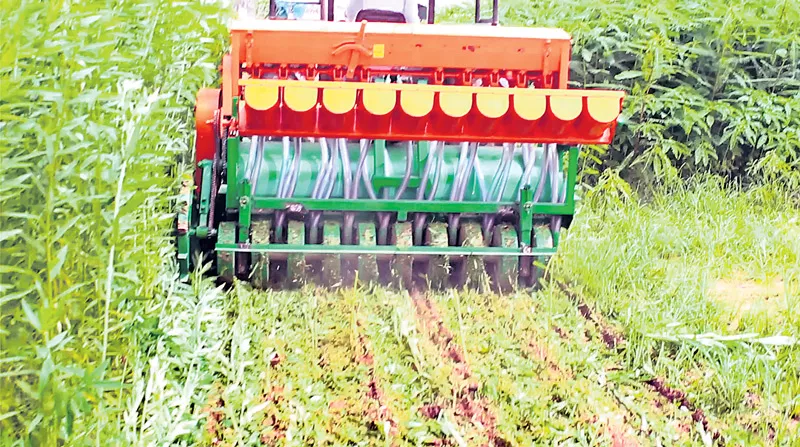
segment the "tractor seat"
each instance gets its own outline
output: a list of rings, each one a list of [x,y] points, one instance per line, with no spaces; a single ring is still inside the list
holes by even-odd
[[[374,9],[365,9],[360,11],[359,11],[355,19],[356,23],[365,20],[369,22],[405,23],[406,23],[405,14],[398,12]]]

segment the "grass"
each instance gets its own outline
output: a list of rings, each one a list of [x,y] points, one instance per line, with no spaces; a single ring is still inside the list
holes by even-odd
[[[631,344],[626,348],[624,365],[631,370],[660,376],[687,389],[699,404],[734,420],[753,417],[752,401],[763,404],[762,414],[746,423],[760,425],[763,432],[775,431],[776,436],[790,436],[800,409],[797,361],[800,324],[796,310],[800,300],[800,215],[795,201],[767,186],[743,191],[710,177],[662,188],[646,204],[616,185],[612,175],[587,197],[586,208],[601,210],[584,214],[567,239],[555,269],[574,280],[594,307],[624,332]],[[734,429],[733,440],[746,434]]]
[[[170,224],[176,180],[192,140],[191,104],[198,87],[213,84],[225,34],[222,4],[150,2],[3,3],[0,17],[11,38],[1,41],[0,96],[0,321],[0,445],[337,445],[346,443],[380,445],[469,444],[493,438],[495,444],[626,445],[711,445],[715,434],[730,445],[797,445],[800,416],[800,316],[800,210],[795,199],[778,185],[738,188],[711,176],[667,184],[640,196],[609,170],[585,192],[578,215],[551,267],[554,277],[574,283],[575,295],[550,284],[537,294],[486,295],[456,291],[413,298],[404,292],[367,287],[345,292],[309,288],[289,292],[257,291],[244,284],[223,291],[197,271],[190,285],[176,282]],[[603,337],[618,332],[625,342],[611,347]]]
[[[311,286],[294,292],[256,291],[241,283],[231,295],[225,342],[231,361],[225,364],[210,364],[208,372],[222,390],[225,415],[219,423],[229,428],[222,445],[250,445],[270,433],[282,433],[284,438],[324,444],[371,439],[371,445],[417,445],[422,440],[444,440],[469,446],[491,434],[485,422],[511,445],[547,444],[586,445],[694,445],[721,442],[731,445],[796,445],[800,413],[798,365],[800,323],[797,319],[800,209],[770,186],[742,191],[711,177],[652,191],[647,199],[639,198],[609,173],[597,188],[586,192],[581,210],[551,266],[554,277],[577,283],[579,304],[553,284],[536,294],[498,295],[451,291],[429,296],[441,319],[419,311],[419,303],[404,291],[364,288],[348,291],[328,291]],[[742,308],[715,294],[714,284],[720,281],[748,286],[747,299],[770,303],[767,307]],[[373,418],[364,384],[372,380],[381,391],[384,419]],[[617,331],[625,342],[610,347],[602,336],[604,331]],[[366,346],[375,365],[372,373],[355,354]],[[280,405],[273,406],[264,397],[277,386],[281,393]],[[780,276],[783,294],[777,296],[767,281]],[[582,303],[596,315],[592,321],[584,318]],[[477,387],[473,395],[463,393],[473,381]],[[269,365],[271,355],[283,360],[276,366]],[[430,408],[440,409],[432,418]]]
[[[329,291],[308,286],[300,291],[259,291],[241,283],[224,297],[164,305],[164,334],[156,339],[166,347],[176,340],[175,351],[161,351],[150,359],[151,365],[203,350],[189,340],[205,340],[202,367],[161,368],[142,375],[153,381],[160,371],[172,371],[154,394],[167,397],[152,402],[152,409],[170,407],[172,420],[186,420],[187,436],[201,445],[268,445],[271,440],[329,445],[370,440],[369,445],[410,445],[447,439],[455,445],[488,439],[486,420],[509,445],[549,444],[578,445],[691,445],[706,444],[791,446],[798,437],[798,323],[795,311],[798,298],[797,230],[800,210],[770,186],[742,191],[709,178],[652,191],[646,201],[627,190],[610,174],[597,188],[586,192],[579,215],[552,267],[553,274],[577,284],[579,303],[552,284],[537,294],[494,295],[452,291],[429,296],[441,319],[419,311],[419,302],[404,292],[365,287],[349,291]],[[766,307],[737,308],[713,293],[715,281],[745,281],[742,271],[756,280],[747,283],[749,299],[776,302]],[[783,297],[758,284],[771,277],[782,277]],[[605,330],[618,331],[625,342],[611,348],[602,337]],[[180,393],[187,393],[204,405],[181,406]],[[194,338],[183,340],[181,327],[191,327]],[[374,384],[380,399],[373,403],[368,384]],[[593,321],[585,319],[583,303],[595,314]],[[469,383],[477,384],[473,395],[463,393]],[[442,339],[441,326],[450,334]]]
[[[556,27],[566,30],[573,38],[569,87],[622,89],[627,92],[620,123],[614,141],[609,147],[588,147],[583,174],[595,178],[607,168],[623,167],[621,173],[628,179],[645,185],[665,177],[687,178],[699,172],[709,172],[740,179],[781,181],[795,191],[800,185],[798,147],[800,139],[797,109],[800,105],[800,34],[795,31],[800,24],[800,3],[790,0],[740,1],[734,10],[727,1],[664,0],[657,3],[639,0],[596,1],[576,0],[542,1],[506,0],[500,3],[500,26]],[[464,1],[465,7],[452,8],[438,15],[439,22],[471,23],[474,16],[474,2]],[[482,11],[491,11],[491,1],[482,0]]]
[[[181,290],[173,281],[170,199],[176,192],[175,170],[191,148],[193,98],[198,88],[213,81],[224,38],[220,5],[175,3],[154,0],[129,2],[2,2],[0,18],[6,36],[0,43],[0,201],[0,445],[98,444],[115,440],[130,442],[147,438],[156,427],[143,424],[137,431],[139,406],[127,407],[127,401],[140,392],[144,393],[143,410],[151,410],[153,390],[136,381],[136,375],[158,365],[147,365],[152,356],[149,340],[176,314],[159,319],[164,301],[197,300],[205,294]],[[160,416],[155,425],[184,423]],[[199,347],[197,339],[184,347]],[[179,355],[182,361],[196,349]],[[196,364],[184,372],[197,373]]]

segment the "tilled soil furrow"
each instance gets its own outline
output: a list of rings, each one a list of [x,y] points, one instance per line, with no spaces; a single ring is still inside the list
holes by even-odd
[[[265,445],[272,445],[286,438],[287,421],[285,419],[285,403],[284,390],[283,386],[274,385],[264,397],[264,401],[268,404],[265,410],[265,414],[262,423],[264,429],[260,437],[261,443]]]
[[[381,403],[392,409],[391,417],[395,422],[402,441],[415,445],[438,446],[459,446],[458,438],[465,430],[458,420],[451,422],[456,433],[445,427],[448,423],[440,418],[450,401],[448,386],[442,383],[438,375],[439,364],[430,362],[435,354],[433,345],[418,332],[413,307],[408,297],[381,290],[377,295],[363,300],[364,308],[363,333],[369,341],[372,365],[371,372],[377,384],[384,384],[374,391]]]
[[[460,347],[455,343],[453,334],[446,326],[435,304],[429,298],[415,292],[411,297],[415,306],[416,314],[423,331],[439,349],[444,361],[451,363],[453,367],[450,377],[453,388],[454,396],[457,401],[454,413],[455,417],[471,424],[487,439],[485,445],[494,446],[505,446],[510,445],[498,431],[497,424],[497,418],[487,399],[478,397],[477,392],[481,386],[480,382],[474,377]],[[433,408],[428,407],[429,417],[438,417],[438,412]]]
[[[468,294],[459,298],[453,296],[442,309],[447,310],[447,319],[450,324],[463,324],[466,348],[473,363],[480,367],[480,372],[494,379],[495,385],[489,391],[502,408],[512,408],[510,413],[551,414],[548,418],[518,418],[508,425],[510,431],[516,431],[517,440],[540,435],[536,442],[555,442],[558,436],[544,435],[556,427],[565,432],[595,430],[613,445],[623,446],[646,445],[645,439],[651,435],[649,417],[629,409],[630,402],[622,403],[617,394],[628,396],[642,394],[637,390],[629,390],[625,385],[607,380],[611,373],[603,363],[598,364],[588,340],[570,338],[570,333],[548,315],[552,313],[558,314],[558,310],[539,311],[536,298],[527,296],[503,297]],[[459,318],[456,308],[464,308],[463,318]],[[547,335],[552,329],[558,338]],[[554,411],[570,408],[570,412]],[[635,421],[643,421],[638,427]]]
[[[557,284],[561,290],[578,309],[581,315],[588,321],[596,325],[601,334],[603,343],[610,349],[614,349],[622,346],[625,341],[623,336],[615,329],[608,324],[602,317],[595,314],[581,296],[574,292],[574,290],[564,283],[559,281]]]
[[[388,408],[380,403],[380,388],[374,380],[372,355],[358,322],[359,310],[354,295],[328,295],[319,302],[319,308],[315,311],[320,337],[317,344],[322,378],[329,396],[328,411],[337,420],[329,426],[330,434],[334,436],[337,442],[347,443],[368,441],[372,444],[384,444],[386,437],[396,437],[396,425]]]
[[[262,396],[262,402],[266,404],[261,424],[263,428],[261,432],[260,440],[263,445],[274,445],[278,442],[286,439],[288,422],[287,400],[284,392],[289,372],[285,369],[292,366],[287,365],[284,358],[279,352],[273,351],[267,358],[265,391]]]
[[[243,442],[243,439],[260,439],[262,444],[271,445],[287,437],[289,422],[286,397],[284,393],[285,385],[292,380],[292,372],[297,370],[298,360],[294,358],[287,361],[285,346],[293,344],[300,334],[277,315],[286,318],[292,311],[279,311],[285,303],[238,288],[231,294],[237,301],[226,345],[225,362],[212,364],[215,373],[219,378],[210,396],[206,418],[206,440],[211,445],[230,445]],[[250,412],[254,407],[260,410]]]
[[[307,328],[302,315],[300,302],[287,296],[280,296],[282,302],[275,302],[276,319],[272,322],[264,321],[251,331],[261,339],[259,346],[266,354],[266,365],[259,375],[263,378],[265,391],[262,397],[262,404],[267,404],[264,408],[259,439],[263,445],[279,445],[291,439],[311,439],[314,435],[313,425],[324,424],[323,416],[311,421],[302,419],[297,415],[305,413],[323,388],[319,375],[313,368],[314,360],[310,353],[311,342]],[[278,298],[277,294],[272,296]]]
[[[591,310],[591,309],[582,296],[575,292],[574,288],[563,282],[557,280],[557,285],[563,293],[578,309],[581,315],[589,322],[595,325],[600,333],[603,342],[609,350],[623,349],[626,342],[625,337],[605,321],[604,317]],[[670,403],[679,405],[690,411],[692,420],[701,424],[706,432],[711,434],[712,439],[721,445],[725,444],[720,432],[712,428],[703,410],[694,405],[683,391],[667,386],[662,378],[655,377],[643,382],[648,385],[660,396]]]
[[[262,421],[262,429],[260,439],[263,445],[278,445],[291,440],[297,441],[302,440],[309,442],[316,438],[319,428],[329,425],[330,417],[319,410],[323,408],[326,400],[324,392],[325,386],[322,373],[318,365],[318,358],[314,354],[313,336],[309,330],[309,321],[304,314],[307,304],[298,294],[275,294],[271,296],[281,301],[274,303],[276,315],[274,322],[264,321],[262,325],[253,328],[253,332],[264,338],[262,348],[268,352],[268,366],[260,373],[266,382],[265,386],[266,390],[262,402],[266,404]],[[310,413],[315,417],[306,417]]]
[[[368,376],[369,380],[361,385],[363,390],[363,398],[366,400],[365,405],[367,409],[366,417],[370,424],[376,429],[380,429],[393,439],[399,436],[398,424],[392,410],[386,401],[383,390],[380,383],[380,379],[376,376],[374,356],[372,352],[371,343],[363,332],[363,321],[359,317],[356,322],[358,332],[356,349],[354,353],[356,357],[354,360],[368,368]],[[397,446],[396,440],[391,446]]]
[[[221,410],[225,407],[225,403],[221,396],[221,392],[217,386],[208,399],[208,403],[200,412],[205,415],[205,431],[210,440],[210,444],[215,446],[219,444],[222,437],[223,436],[221,424],[224,418],[224,412]]]
[[[672,403],[683,407],[690,411],[692,420],[702,424],[703,428],[707,433],[711,433],[713,440],[719,442],[720,445],[725,445],[724,440],[719,432],[711,428],[708,420],[703,410],[693,405],[688,398],[685,392],[678,389],[672,388],[665,383],[661,378],[656,377],[646,381],[646,383],[667,400]]]

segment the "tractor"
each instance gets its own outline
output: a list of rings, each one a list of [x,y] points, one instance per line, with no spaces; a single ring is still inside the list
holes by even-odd
[[[497,0],[493,2],[491,17],[483,17],[479,0],[475,4],[475,24],[435,24],[435,0],[415,8],[418,17],[409,16],[410,7],[390,10],[362,9],[343,20],[334,20],[334,0],[305,2],[319,7],[320,20],[292,20],[271,0],[268,18],[234,20],[230,26],[230,50],[221,60],[221,84],[196,93],[195,173],[183,178],[177,220],[177,260],[184,279],[203,260],[211,260],[212,274],[227,282],[247,281],[258,287],[288,287],[311,280],[349,287],[359,280],[413,287],[464,287],[480,279],[497,291],[536,287],[548,259],[556,253],[562,231],[570,226],[575,209],[575,187],[581,145],[610,145],[621,110],[624,91],[568,88],[572,37],[563,29],[499,26]]]

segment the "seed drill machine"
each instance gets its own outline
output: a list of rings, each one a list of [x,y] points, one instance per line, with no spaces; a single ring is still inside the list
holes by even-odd
[[[197,263],[210,260],[213,273],[227,282],[239,277],[259,287],[283,287],[312,277],[347,285],[364,276],[383,283],[420,284],[460,287],[473,279],[467,265],[478,265],[493,288],[534,287],[544,262],[558,250],[560,232],[569,226],[576,206],[574,193],[580,146],[610,144],[625,94],[621,91],[568,89],[571,37],[564,29],[499,27],[497,1],[493,5],[491,18],[482,18],[478,0],[475,24],[434,24],[434,0],[421,10],[419,23],[409,23],[401,12],[363,10],[351,21],[334,21],[333,0],[319,0],[320,21],[278,19],[274,0],[267,19],[234,21],[230,29],[230,50],[221,61],[221,87],[200,89],[196,104],[196,172],[183,180],[177,228],[178,262],[185,277]]]

